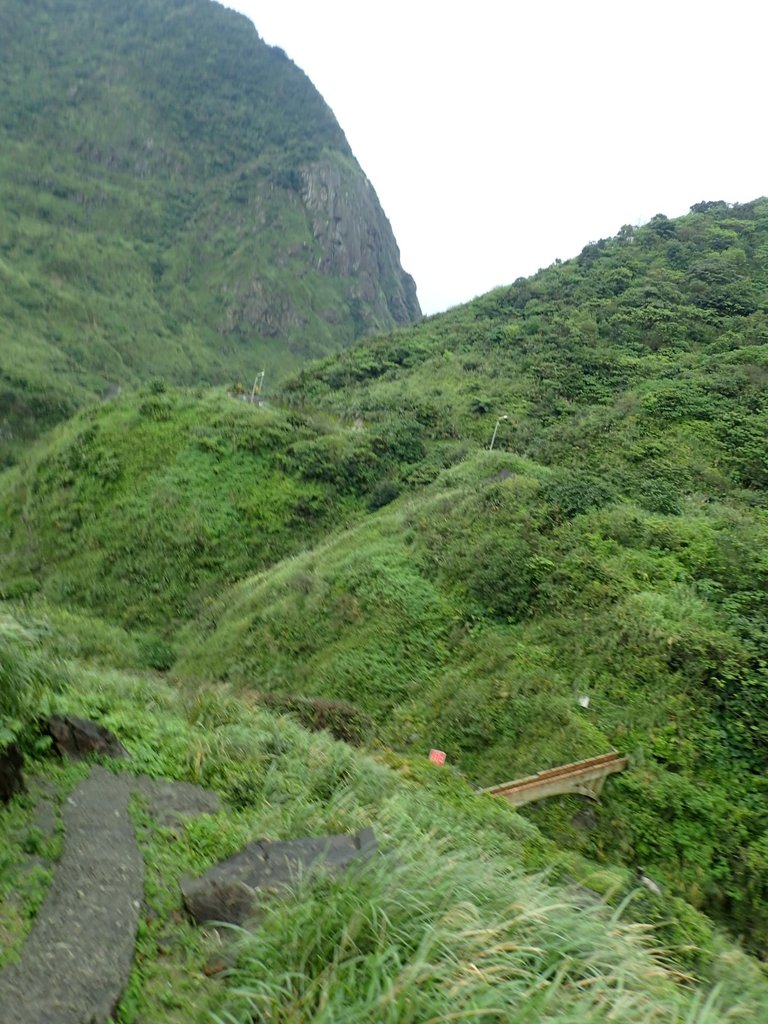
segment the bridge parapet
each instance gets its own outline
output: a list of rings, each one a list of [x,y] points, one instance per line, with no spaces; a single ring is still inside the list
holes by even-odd
[[[480,792],[502,797],[515,806],[520,806],[552,796],[568,793],[576,793],[594,800],[598,799],[606,779],[610,775],[624,770],[629,765],[629,759],[619,755],[616,750],[606,754],[572,763],[519,779],[487,788]]]

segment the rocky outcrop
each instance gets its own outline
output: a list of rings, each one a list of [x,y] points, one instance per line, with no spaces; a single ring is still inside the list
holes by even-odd
[[[23,768],[23,756],[17,744],[13,743],[0,751],[0,803],[7,803],[12,797],[18,793],[24,792],[25,788],[22,772]]]
[[[358,166],[346,158],[335,155],[314,162],[303,169],[302,197],[310,220],[311,231],[321,250],[318,269],[326,275],[351,279],[351,298],[370,308],[384,325],[392,320],[397,324],[411,323],[421,315],[414,279],[401,267],[399,250],[390,224],[370,183]]]
[[[144,866],[127,812],[131,785],[125,776],[117,776],[97,767],[90,776],[77,787],[64,805],[65,847],[53,882],[18,962],[0,974],[0,1022],[26,1024],[103,1024],[111,1018],[130,974],[143,890]]]
[[[185,819],[202,814],[217,814],[221,809],[219,798],[214,792],[193,784],[165,779],[155,779],[143,775],[133,778],[133,784],[146,800],[149,812],[157,825],[167,828],[179,828]]]
[[[220,808],[217,794],[188,783],[111,772],[97,765],[63,803],[64,848],[53,881],[18,961],[0,972],[0,1024],[104,1024],[111,1020],[130,975],[143,894],[144,863],[128,812],[130,793],[139,791],[156,826],[179,829],[185,819],[203,813],[216,814]],[[36,802],[33,824],[48,838],[58,829],[58,812],[51,798],[58,794],[55,786],[33,778],[30,795]],[[39,857],[29,861],[41,865]]]
[[[332,873],[341,871],[354,861],[369,858],[376,849],[376,840],[372,829],[366,829],[354,835],[340,835],[272,842],[259,841],[248,844],[241,852],[217,865],[200,878],[182,880],[181,887],[185,904],[191,916],[199,924],[223,922],[242,925],[254,915],[259,890],[262,895],[292,886],[307,870],[320,867]]]
[[[46,724],[48,734],[52,737],[54,746],[58,754],[73,760],[81,760],[90,754],[94,754],[117,758],[125,757],[127,753],[114,734],[98,723],[73,716],[64,716],[54,715],[49,718]]]

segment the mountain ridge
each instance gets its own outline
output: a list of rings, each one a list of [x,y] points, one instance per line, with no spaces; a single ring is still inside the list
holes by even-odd
[[[93,0],[28,5],[12,0],[4,6],[0,44],[0,132],[4,154],[0,164],[0,271],[4,295],[0,305],[0,375],[3,410],[0,441],[9,458],[21,441],[114,386],[136,386],[156,374],[178,383],[248,380],[264,365],[273,381],[308,357],[341,348],[363,334],[420,316],[414,280],[402,270],[392,229],[332,113],[304,74],[279,50],[265,45],[249,20],[207,0],[140,0],[130,6]]]

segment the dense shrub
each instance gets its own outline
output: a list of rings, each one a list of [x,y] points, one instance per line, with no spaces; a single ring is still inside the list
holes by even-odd
[[[296,468],[305,479],[321,481],[332,485],[345,493],[364,493],[375,481],[379,471],[379,459],[372,450],[368,439],[354,434],[341,435],[329,435],[310,441],[299,442],[292,445],[288,451],[291,466]]]
[[[541,492],[543,499],[551,506],[550,514],[555,521],[570,519],[593,508],[599,508],[613,499],[614,495],[613,489],[604,481],[590,474],[575,470],[566,472],[560,471],[542,484]]]
[[[369,717],[353,705],[346,701],[306,697],[281,693],[257,693],[256,698],[259,704],[274,710],[287,713],[294,717],[304,726],[313,731],[326,730],[337,739],[360,746],[372,735],[372,723]]]
[[[45,713],[49,694],[63,683],[63,677],[61,671],[45,652],[34,629],[25,627],[16,618],[0,613],[0,748],[15,740],[27,738],[35,721]]]
[[[512,621],[519,621],[528,613],[534,594],[535,581],[530,562],[532,553],[527,542],[513,536],[500,536],[469,548],[456,566],[458,575],[471,595],[495,616]]]
[[[384,480],[374,487],[368,502],[368,506],[369,510],[373,511],[390,503],[396,499],[400,493],[400,487],[394,480]]]

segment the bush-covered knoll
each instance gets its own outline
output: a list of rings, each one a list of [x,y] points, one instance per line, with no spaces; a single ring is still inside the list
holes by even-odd
[[[133,976],[116,1015],[121,1024],[160,1019],[175,1024],[271,1019],[277,1021],[440,1021],[455,1019],[592,1024],[599,1021],[700,1024],[761,1018],[768,1008],[768,988],[757,965],[720,938],[701,917],[665,896],[657,907],[679,921],[655,934],[629,922],[646,911],[627,871],[600,870],[577,857],[564,857],[532,826],[500,801],[477,797],[450,771],[384,754],[377,760],[243,704],[225,690],[176,691],[160,680],[73,666],[73,683],[55,699],[59,710],[98,718],[118,733],[132,757],[118,768],[201,782],[216,789],[226,802],[220,815],[188,820],[182,830],[157,829],[139,804],[135,809],[147,864],[146,893]],[[178,876],[202,871],[255,837],[280,838],[357,829],[373,825],[382,851],[369,867],[334,880],[306,880],[297,892],[268,903],[254,934],[242,933],[235,970],[219,979],[206,979],[202,967],[218,949],[214,937],[193,928],[181,911]],[[1,816],[0,919],[6,935],[5,958],[17,947],[42,895],[24,884],[23,853],[35,852],[35,835],[27,800],[18,798]],[[83,767],[65,768],[39,755],[33,768],[66,791],[82,775]],[[547,865],[551,879],[530,874]]]
[[[175,624],[200,611],[225,585],[293,553],[364,512],[396,459],[387,447],[387,427],[375,434],[333,428],[329,421],[257,407],[220,394],[199,394],[168,389],[158,381],[134,397],[117,399],[78,415],[0,480],[0,518],[4,538],[0,589],[7,598],[37,592],[59,606],[80,606],[114,622],[170,635]]]
[[[688,505],[681,515],[652,513],[624,500],[563,517],[555,500],[553,472],[505,453],[486,452],[448,472],[420,498],[399,501],[336,539],[243,582],[212,606],[187,637],[177,673],[231,681],[249,687],[351,701],[379,723],[380,735],[396,747],[442,747],[478,784],[488,784],[617,747],[633,755],[633,772],[607,785],[596,832],[585,834],[569,824],[579,802],[571,799],[539,811],[566,841],[649,865],[683,895],[725,919],[765,949],[762,911],[768,868],[760,853],[768,819],[766,792],[766,677],[763,659],[764,571],[768,524],[755,511],[751,517],[721,504]],[[577,702],[585,694],[591,698],[588,711]]]
[[[70,414],[74,406],[116,386],[134,386],[159,373],[180,384],[248,378],[266,365],[271,379],[307,358],[337,350],[365,332],[410,320],[419,313],[413,281],[403,273],[391,229],[336,120],[306,76],[278,49],[265,45],[246,19],[209,0],[137,0],[127,5],[116,0],[5,0],[0,17],[0,460],[15,456],[22,441]],[[326,223],[332,223],[339,237],[329,238]]]
[[[414,700],[393,712],[390,729],[402,718],[402,740],[439,722],[444,743],[460,749],[462,762],[488,782],[491,764],[539,768],[583,743],[573,717],[597,725],[610,744],[636,751],[636,772],[610,785],[602,842],[656,865],[694,900],[723,915],[765,952],[766,859],[766,637],[768,633],[765,436],[768,431],[768,200],[736,206],[704,202],[676,222],[657,215],[648,225],[587,246],[579,256],[443,315],[304,371],[284,388],[285,400],[372,423],[396,410],[416,423],[428,456],[408,471],[414,487],[440,472],[437,456],[486,448],[500,415],[495,470],[467,460],[453,478],[466,483],[392,527],[399,550],[413,537],[407,555],[388,555],[389,573],[425,577],[441,599],[459,600],[458,628],[442,634],[419,612],[417,655],[410,666],[409,635],[396,633],[379,668],[380,637],[393,633],[374,619],[398,620],[374,586],[365,626],[345,625],[332,657],[317,652],[322,671],[303,671],[308,685],[345,689],[358,676],[405,689],[404,676],[414,679]],[[243,585],[240,616],[233,607],[218,627],[223,648],[239,632],[256,651],[273,604],[271,596],[246,598],[251,584]],[[555,803],[533,812],[580,841]],[[360,684],[365,699],[387,700],[387,686]],[[585,692],[593,699],[589,715],[579,712],[575,698]],[[480,656],[463,636],[487,638]],[[538,743],[539,729],[555,740],[547,750]],[[386,560],[378,549],[375,574]],[[235,656],[224,671],[240,670]]]

